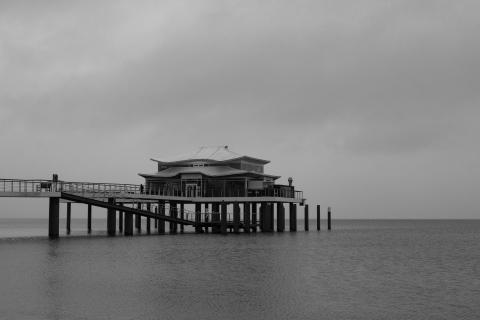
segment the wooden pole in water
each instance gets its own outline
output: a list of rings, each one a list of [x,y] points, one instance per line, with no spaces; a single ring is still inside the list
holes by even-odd
[[[118,211],[119,221],[119,232],[122,233],[123,231],[123,224],[124,220],[123,215],[124,217],[124,212],[122,211]]]
[[[200,225],[201,221],[201,203],[195,203],[195,232],[197,233],[201,233],[202,231],[202,229]]]
[[[327,220],[328,226],[328,230],[331,230],[331,207],[328,207],[328,222]]]
[[[250,233],[250,204],[249,202],[245,202],[244,205],[244,232],[246,233]]]
[[[51,239],[55,239],[59,237],[59,208],[60,198],[56,197],[50,197],[49,200],[49,238]]]
[[[263,202],[260,204],[259,215],[260,230],[262,233],[265,229],[265,214],[266,208],[265,210],[266,203]]]
[[[292,203],[290,203],[289,211],[290,219],[290,232],[294,232],[297,231],[297,227],[296,208],[296,204]]]
[[[124,214],[124,224],[125,226],[124,231],[124,235],[127,236],[133,236],[133,217],[132,213],[126,212]]]
[[[285,226],[285,214],[284,207],[283,203],[279,202],[278,204],[277,202],[277,232],[284,232]]]
[[[304,207],[304,229],[305,231],[309,231],[309,208],[308,204],[305,204]]]
[[[252,217],[251,221],[252,229],[253,232],[257,232],[257,203],[253,202],[251,207]]]
[[[174,202],[170,202],[170,217],[177,217],[177,204]],[[172,222],[170,222],[169,227],[169,233],[171,234],[175,234],[176,232],[176,223]]]
[[[66,225],[66,230],[67,234],[70,234],[71,232],[71,202],[68,202],[67,204],[67,208]]]
[[[146,224],[147,234],[150,234],[151,232],[151,219],[152,218],[148,217],[147,218]],[[151,212],[151,205],[152,204],[148,203],[146,205],[146,210],[149,212]]]
[[[317,231],[320,231],[320,205],[317,205]]]
[[[220,230],[222,234],[227,234],[227,204],[224,202],[222,202],[221,207],[221,219]]]
[[[220,219],[220,206],[218,202],[216,202],[212,204],[212,233],[220,233],[220,225],[219,227]]]
[[[180,217],[183,221],[184,219],[184,203],[181,203],[180,206]],[[180,233],[184,233],[184,225],[182,224],[180,224]]]
[[[209,205],[210,204],[206,203],[204,205],[204,215],[205,215],[204,217],[205,223],[208,224],[209,220]],[[207,225],[205,227],[205,233],[209,233],[209,229],[208,225]]]
[[[135,217],[135,226],[137,230],[138,233],[142,232],[141,231],[141,216],[138,214],[136,214]],[[142,209],[142,205],[139,201],[139,203],[137,203],[137,209],[141,210]]]
[[[158,208],[160,218],[165,216],[165,202],[163,201],[159,201]],[[158,224],[158,234],[165,234],[165,222],[163,219],[159,219]]]
[[[154,220],[154,226],[157,230],[158,228],[158,218],[157,216]],[[158,205],[155,209],[155,213],[158,217],[159,210],[158,209]]]
[[[116,232],[116,210],[111,208],[108,208],[107,211],[107,232],[109,236],[114,236]],[[115,199],[113,198],[108,198],[108,202],[109,204],[113,204],[115,203]]]
[[[89,204],[87,208],[87,223],[88,233],[90,234],[92,230],[92,205]]]
[[[240,231],[240,207],[238,202],[235,202],[233,206],[233,225],[234,233],[237,233],[237,235]]]

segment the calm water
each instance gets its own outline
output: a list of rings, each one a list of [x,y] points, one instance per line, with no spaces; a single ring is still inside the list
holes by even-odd
[[[332,232],[321,231],[244,235],[186,235],[144,236],[107,238],[97,231],[95,236],[84,236],[85,221],[74,221],[74,236],[64,237],[57,241],[50,241],[43,237],[46,232],[46,220],[0,220],[0,318],[9,319],[278,319],[480,319],[480,221],[386,221],[382,220],[336,221]],[[94,227],[100,230],[105,221],[94,221]]]

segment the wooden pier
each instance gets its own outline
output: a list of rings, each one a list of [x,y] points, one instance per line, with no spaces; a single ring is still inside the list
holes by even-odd
[[[134,235],[134,226],[138,234],[142,232],[142,218],[146,220],[146,234],[165,234],[165,223],[169,222],[169,230],[171,234],[184,233],[187,227],[191,227],[196,233],[218,233],[222,234],[243,232],[248,233],[254,233],[259,229],[263,232],[285,232],[285,204],[288,204],[290,225],[289,232],[297,232],[297,210],[299,205],[304,207],[304,230],[309,231],[309,208],[304,199],[278,196],[208,197],[151,194],[142,189],[142,185],[60,181],[55,175],[52,180],[36,180],[0,179],[0,197],[33,198],[49,198],[49,219],[48,236],[52,239],[58,238],[60,234],[59,220],[61,203],[66,203],[66,233],[71,234],[71,212],[72,204],[81,204],[86,205],[87,224],[88,234],[92,229],[92,207],[106,208],[107,226],[107,232],[109,236],[121,235],[130,236]],[[328,207],[327,226],[331,230],[331,208]],[[320,230],[320,206],[317,206],[317,230]],[[152,218],[156,232],[151,231],[151,222]],[[192,206],[195,210],[187,210],[186,205]],[[276,229],[273,223],[276,219]]]

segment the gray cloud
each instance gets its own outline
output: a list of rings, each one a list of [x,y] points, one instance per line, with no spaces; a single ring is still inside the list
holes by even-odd
[[[335,1],[205,1],[194,3],[178,1],[105,2],[51,3],[20,2],[0,4],[0,143],[5,151],[3,175],[35,175],[60,169],[76,178],[129,180],[138,172],[151,167],[147,159],[160,153],[183,153],[199,145],[228,144],[239,151],[272,159],[271,169],[284,176],[295,175],[309,192],[312,202],[331,201],[342,208],[346,216],[404,216],[401,204],[394,213],[385,214],[381,208],[400,202],[395,197],[384,203],[379,202],[373,212],[354,213],[354,203],[360,193],[365,200],[380,192],[406,185],[402,177],[417,170],[435,172],[450,167],[451,153],[459,155],[459,161],[470,165],[480,155],[474,145],[479,132],[475,122],[479,117],[480,44],[476,41],[480,4],[473,1],[424,1],[420,2],[386,1],[339,2]],[[426,199],[422,206],[426,216],[439,214]],[[455,194],[453,190],[433,187],[435,195]],[[318,187],[316,180],[332,179],[330,188]],[[471,186],[469,178],[452,169],[453,181],[460,177]],[[390,177],[380,191],[374,182],[383,178]],[[31,158],[40,158],[36,168],[30,168]],[[95,164],[90,163],[85,153],[96,156]],[[372,168],[361,165],[366,159],[376,165]],[[477,204],[469,200],[469,211],[474,212]],[[345,193],[345,184],[357,187]]]

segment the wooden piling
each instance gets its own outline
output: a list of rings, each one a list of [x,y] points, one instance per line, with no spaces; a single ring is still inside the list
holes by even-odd
[[[327,222],[328,228],[328,230],[331,230],[331,207],[328,207],[328,218],[327,216],[328,220]]]
[[[181,203],[180,206],[180,217],[183,221],[185,217],[184,216],[184,203]],[[184,233],[184,225],[182,224],[180,224],[180,233]]]
[[[260,231],[262,231],[263,232],[265,228],[265,210],[266,212],[265,205],[266,205],[263,201],[260,205],[259,212],[259,217],[258,215],[259,221]]]
[[[107,232],[109,236],[114,236],[116,232],[116,210],[111,208],[108,208],[107,211]],[[108,198],[108,202],[109,204],[113,204],[115,203],[115,199],[113,198]]]
[[[309,208],[308,204],[305,204],[304,207],[304,229],[305,231],[309,231]]]
[[[59,216],[60,198],[56,197],[50,197],[49,200],[49,238],[51,239],[55,239],[59,237]]]
[[[221,211],[220,228],[220,232],[223,234],[227,234],[227,204],[223,202],[222,201],[221,207]]]
[[[270,203],[262,203],[261,208],[261,213],[263,225],[262,232],[273,232],[273,205]]]
[[[202,227],[200,226],[201,222],[201,203],[195,203],[195,232],[197,233],[201,233],[202,231]]]
[[[246,233],[250,233],[250,227],[251,229],[250,222],[250,203],[246,202],[245,201],[243,208],[244,206],[244,211],[243,215],[244,219],[244,232]]]
[[[158,224],[158,234],[165,234],[165,222],[163,219],[159,219]],[[160,218],[161,217],[165,216],[165,202],[163,201],[159,201],[158,208]]]
[[[290,203],[289,212],[290,223],[290,227],[289,231],[292,232],[298,231],[297,230],[297,225],[296,208],[296,204],[292,203]]]
[[[205,229],[205,233],[209,233],[209,229],[208,225],[209,221],[209,205],[210,204],[206,203],[204,205],[204,211],[205,217],[204,219],[206,224],[207,224],[204,229]]]
[[[252,204],[251,211],[251,215],[252,217],[251,222],[252,230],[253,232],[257,232],[257,203],[253,202]]]
[[[237,235],[240,231],[240,208],[239,203],[235,202],[233,206],[233,227],[234,233],[237,233]]]
[[[68,202],[67,205],[66,225],[66,231],[68,235],[71,233],[71,202]]]
[[[152,218],[148,217],[146,219],[146,228],[147,234],[150,234],[151,232],[151,219]],[[146,210],[149,212],[151,212],[151,205],[152,204],[148,203],[146,205]]]
[[[277,232],[284,232],[285,226],[285,211],[283,203],[279,202],[277,204]]]
[[[177,204],[174,202],[170,202],[170,217],[177,217]],[[170,222],[169,225],[169,232],[170,234],[174,234],[177,232],[176,227],[177,227],[176,223],[172,222]]]
[[[317,231],[320,231],[320,205],[317,205]]]
[[[88,233],[90,234],[92,230],[92,205],[89,204],[87,208],[87,225]]]
[[[212,206],[212,233],[220,233],[221,230],[220,229],[219,222],[220,224],[220,207],[219,203],[213,203]]]
[[[124,235],[127,236],[133,236],[133,214],[131,213],[125,212],[124,215]]]
[[[156,217],[154,220],[154,228],[157,229],[158,229],[158,217]],[[155,209],[155,214],[158,215],[159,212],[158,207],[158,205]]]
[[[122,211],[118,211],[119,221],[119,226],[118,224],[119,230],[119,232],[122,233],[123,231],[123,224],[124,218],[123,220],[124,212]]]
[[[141,231],[141,216],[138,214],[136,214],[135,217],[135,228],[136,228],[138,233],[142,232]],[[142,209],[142,205],[139,201],[139,203],[137,203],[137,209],[141,210]]]

